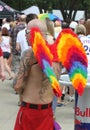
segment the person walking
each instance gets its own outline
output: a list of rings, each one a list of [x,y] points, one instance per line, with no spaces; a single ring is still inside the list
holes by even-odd
[[[9,75],[9,80],[13,79],[13,77],[10,66],[8,64],[8,59],[10,58],[11,52],[11,39],[9,35],[9,30],[8,32],[7,28],[3,27],[2,30],[2,42],[0,44],[1,47],[3,52],[4,64],[5,68]]]
[[[23,53],[23,52],[29,48],[31,47],[29,46],[26,38],[26,26],[25,29],[22,30],[18,32],[16,40],[16,49],[19,53],[20,51],[20,59],[21,57]],[[28,24],[28,22],[34,19],[37,19],[38,18],[36,14],[32,13],[28,15],[27,14],[26,20],[26,24]],[[22,98],[22,91],[19,96],[18,106],[22,105],[21,104]],[[14,80],[13,81],[14,83]]]
[[[24,52],[21,58],[20,67],[16,80],[16,82],[14,86],[15,90],[20,92],[22,89],[22,87],[24,87],[23,94],[22,93],[23,99],[17,116],[15,125],[14,130],[43,130],[54,130],[54,123],[52,107],[52,103],[54,95],[50,82],[42,70],[37,61],[34,55],[32,48],[27,49],[29,50],[24,51]],[[38,27],[43,34],[44,37],[48,36],[47,35],[47,28],[46,23],[38,19],[34,19],[28,23],[26,32],[26,36],[29,43],[30,45],[29,37],[30,39],[30,32],[27,30],[29,30],[33,27]],[[55,70],[58,69],[59,65],[59,63],[55,63],[54,66]],[[59,76],[60,73],[57,70]]]
[[[3,82],[5,79],[5,73],[4,64],[3,57],[3,53],[1,47],[0,48],[0,78]]]

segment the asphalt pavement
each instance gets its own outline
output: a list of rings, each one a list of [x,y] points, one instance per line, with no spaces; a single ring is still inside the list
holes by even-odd
[[[15,92],[13,88],[13,80],[7,80],[7,78],[4,82],[0,81],[0,130],[14,130],[14,126],[17,113],[19,108],[18,103],[19,98],[17,94],[15,94]],[[67,103],[63,106],[61,107],[57,107],[56,110],[56,120],[60,125],[62,129],[63,130],[74,130],[74,111],[73,106],[74,108],[74,102],[68,102],[70,103]],[[67,102],[68,97],[66,95],[65,99],[65,102]]]

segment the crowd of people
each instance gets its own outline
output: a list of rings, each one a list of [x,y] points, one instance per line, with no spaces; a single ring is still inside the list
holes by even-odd
[[[38,27],[42,33],[44,38],[49,44],[53,44],[54,42],[57,38],[59,33],[65,28],[70,28],[76,33],[78,37],[81,41],[85,49],[88,58],[88,62],[90,65],[90,19],[86,20],[81,20],[77,22],[75,21],[71,21],[70,23],[58,21],[59,20],[52,21],[48,18],[45,19],[45,21],[40,20],[36,14],[31,14],[27,15],[27,16],[23,14],[15,21],[9,21],[8,17],[2,20],[2,25],[0,29],[0,67],[1,65],[0,77],[2,81],[6,78],[9,80],[13,80],[13,85],[15,92],[19,94],[20,98],[18,102],[18,104],[20,107],[17,117],[14,129],[15,130],[55,130],[55,128],[54,124],[56,107],[64,105],[65,103],[64,101],[66,93],[70,94],[68,100],[70,101],[74,101],[74,90],[72,86],[62,86],[62,96],[59,98],[56,97],[53,92],[51,88],[51,85],[48,79],[38,64],[36,57],[35,57],[32,49],[32,45],[30,43],[30,29],[36,27]],[[61,74],[67,74],[67,73],[66,69],[62,66],[62,64],[57,62],[53,62],[52,66],[58,80],[59,80]],[[8,77],[9,78],[5,77],[5,71],[9,72],[8,73]],[[88,71],[90,71],[90,66],[88,66]]]

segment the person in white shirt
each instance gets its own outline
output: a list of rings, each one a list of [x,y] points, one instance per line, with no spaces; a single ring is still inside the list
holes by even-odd
[[[75,32],[78,36],[82,43],[87,55],[88,61],[88,74],[90,74],[90,37],[88,36],[86,36],[86,27],[82,24],[78,24],[76,27]]]
[[[26,30],[25,32],[26,28],[24,28],[24,29],[18,32],[16,40],[16,49],[17,51],[21,51],[21,55],[22,57],[22,53],[30,47],[29,45],[28,47],[28,43],[26,39]],[[38,18],[36,14],[29,14],[28,16],[27,14],[26,21],[27,24],[29,24],[27,23],[33,19],[37,19]]]
[[[16,50],[21,52],[21,57],[22,55],[22,53],[29,48],[26,38],[25,33],[26,28],[18,32],[16,42]]]
[[[3,52],[4,64],[5,68],[9,75],[9,80],[13,79],[13,78],[10,66],[8,64],[8,59],[10,58],[11,54],[11,44],[10,46],[11,42],[11,39],[9,35],[9,30],[8,32],[7,28],[4,27],[2,30],[2,42],[0,44],[1,48]]]
[[[18,32],[16,42],[16,50],[21,52],[21,58],[23,53],[23,52],[31,47],[27,45],[29,44],[28,43],[26,37],[26,28]],[[38,18],[36,14],[30,14],[28,15],[27,15],[26,19],[26,23],[27,23],[33,19],[37,19]],[[20,97],[19,98],[18,105],[20,106],[21,105],[22,97],[22,92],[20,93],[19,94]]]
[[[4,18],[3,21],[4,19],[3,23],[4,22],[2,25],[2,30],[4,27],[8,29],[9,32],[10,28],[10,22],[9,18]]]

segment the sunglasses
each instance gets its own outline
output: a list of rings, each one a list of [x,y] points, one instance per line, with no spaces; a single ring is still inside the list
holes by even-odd
[[[30,30],[27,29],[25,30],[26,34],[30,33]]]

